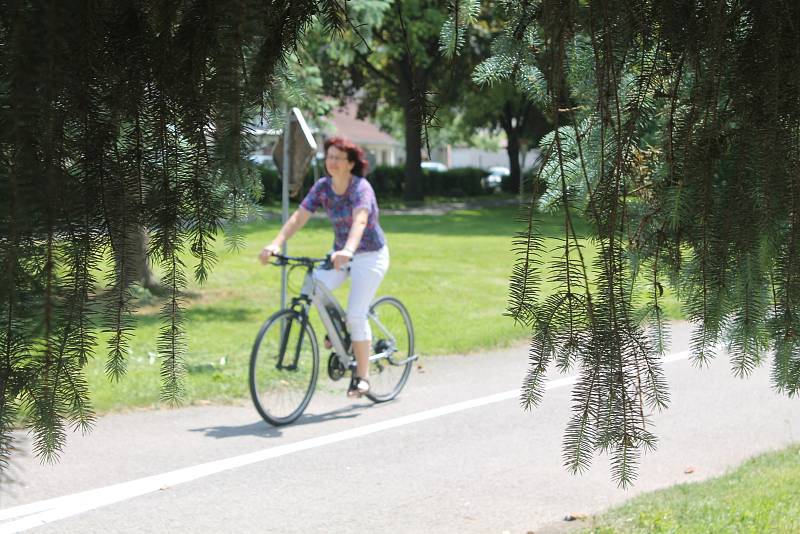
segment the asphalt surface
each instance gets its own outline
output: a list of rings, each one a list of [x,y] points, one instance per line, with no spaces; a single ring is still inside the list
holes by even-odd
[[[332,386],[326,378],[304,416],[294,425],[274,429],[261,421],[252,406],[204,406],[162,411],[139,411],[102,417],[90,436],[72,435],[58,464],[42,466],[32,455],[24,434],[9,473],[16,481],[0,486],[0,534],[36,525],[33,531],[46,533],[127,532],[377,532],[539,533],[561,531],[568,525],[562,518],[597,513],[642,492],[719,475],[755,454],[800,441],[800,400],[779,396],[769,387],[769,369],[762,366],[746,381],[732,376],[724,356],[705,369],[696,369],[685,359],[664,363],[672,400],[669,410],[654,417],[659,448],[641,459],[639,479],[633,489],[621,490],[611,480],[607,459],[599,456],[588,473],[573,477],[562,468],[561,438],[569,415],[571,387],[563,382],[547,392],[542,406],[523,413],[513,392],[520,384],[526,369],[527,346],[520,346],[479,355],[439,357],[422,360],[398,400],[380,405],[346,399],[343,381]],[[674,332],[673,354],[686,350],[688,329],[679,324]],[[95,489],[100,491],[59,501],[46,500]],[[185,481],[163,475],[180,469]],[[146,481],[157,486],[138,490]]]

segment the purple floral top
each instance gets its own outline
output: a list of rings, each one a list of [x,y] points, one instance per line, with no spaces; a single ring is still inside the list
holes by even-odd
[[[335,235],[334,244],[334,250],[340,250],[345,246],[353,220],[353,211],[362,207],[368,210],[368,221],[356,253],[380,250],[386,243],[383,231],[379,224],[379,211],[374,191],[372,187],[364,177],[353,177],[347,190],[343,195],[339,195],[334,192],[332,186],[332,178],[326,176],[318,180],[312,187],[300,205],[311,213],[321,206],[325,208],[327,214],[333,225]]]

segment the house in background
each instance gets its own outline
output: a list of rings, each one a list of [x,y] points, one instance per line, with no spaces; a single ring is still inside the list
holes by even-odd
[[[324,120],[327,124],[321,130],[312,128],[314,137],[319,148],[318,159],[323,159],[322,149],[325,137],[342,136],[352,141],[364,149],[371,169],[378,165],[402,165],[405,160],[404,145],[387,133],[380,130],[378,126],[371,122],[357,118],[357,105],[351,102],[344,106],[338,108],[334,108]],[[266,129],[262,126],[255,126],[253,132],[256,136],[256,148],[250,159],[257,163],[272,164],[272,152],[276,141],[281,134],[281,130],[271,129]]]
[[[373,168],[377,165],[389,165],[394,166],[403,164],[405,160],[404,145],[390,135],[380,130],[378,126],[371,122],[357,118],[357,105],[353,102],[349,102],[345,106],[334,109],[327,117],[330,127],[329,131],[325,131],[331,136],[342,136],[354,142],[365,150],[369,164]]]
[[[371,168],[378,165],[401,166],[405,161],[404,144],[382,130],[372,121],[357,118],[357,103],[351,101],[345,105],[334,109],[320,122],[307,118],[310,123],[321,122],[325,125],[320,128],[311,128],[319,149],[317,158],[323,166],[324,155],[322,151],[324,139],[333,136],[342,136],[354,142],[364,149]],[[422,159],[427,169],[442,170],[448,168],[471,167],[486,169],[498,167],[510,167],[504,139],[497,151],[491,151],[472,147],[447,145],[432,146],[429,158],[427,150],[423,150]],[[272,149],[282,130],[266,129],[262,126],[253,126],[257,139],[256,148],[250,159],[258,163],[272,164]],[[540,153],[538,149],[531,149],[521,157],[521,167],[523,171],[535,166]]]

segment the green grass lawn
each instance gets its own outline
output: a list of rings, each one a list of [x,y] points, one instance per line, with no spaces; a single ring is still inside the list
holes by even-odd
[[[508,281],[514,259],[510,238],[523,227],[516,219],[516,207],[455,211],[443,216],[428,215],[382,215],[381,223],[387,235],[391,254],[391,267],[378,293],[399,296],[411,313],[416,333],[416,351],[422,358],[433,355],[471,352],[510,344],[524,339],[528,333],[503,314],[506,306]],[[259,264],[256,257],[262,246],[271,240],[279,228],[279,221],[269,220],[245,226],[246,246],[241,252],[229,252],[220,244],[219,261],[205,286],[190,285],[185,322],[188,346],[185,358],[188,369],[185,402],[223,401],[247,397],[247,371],[251,345],[261,323],[279,307],[280,269]],[[156,340],[161,323],[158,302],[145,303],[136,314],[137,327],[130,344],[127,374],[118,384],[110,384],[104,372],[105,352],[102,342],[87,370],[95,409],[101,411],[158,404],[160,382]],[[332,245],[332,233],[328,219],[313,219],[290,243],[290,254],[322,256]],[[561,221],[554,217],[543,217],[544,235],[557,236],[561,231]],[[303,279],[298,270],[290,279],[290,291],[296,293]],[[336,293],[342,299],[346,299],[347,285]],[[552,248],[557,242],[551,238],[545,247]],[[318,336],[324,332],[316,322]]]
[[[689,534],[728,533],[800,533],[800,444],[782,451],[765,454],[752,459],[725,476],[701,483],[683,484],[637,497],[626,504],[592,520],[594,527],[583,532],[597,534],[628,533],[684,533]]]

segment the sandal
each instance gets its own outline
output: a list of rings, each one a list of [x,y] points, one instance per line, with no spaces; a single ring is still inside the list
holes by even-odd
[[[347,396],[353,398],[359,398],[368,393],[370,389],[370,384],[366,379],[354,376],[350,383],[349,387],[347,391]]]

